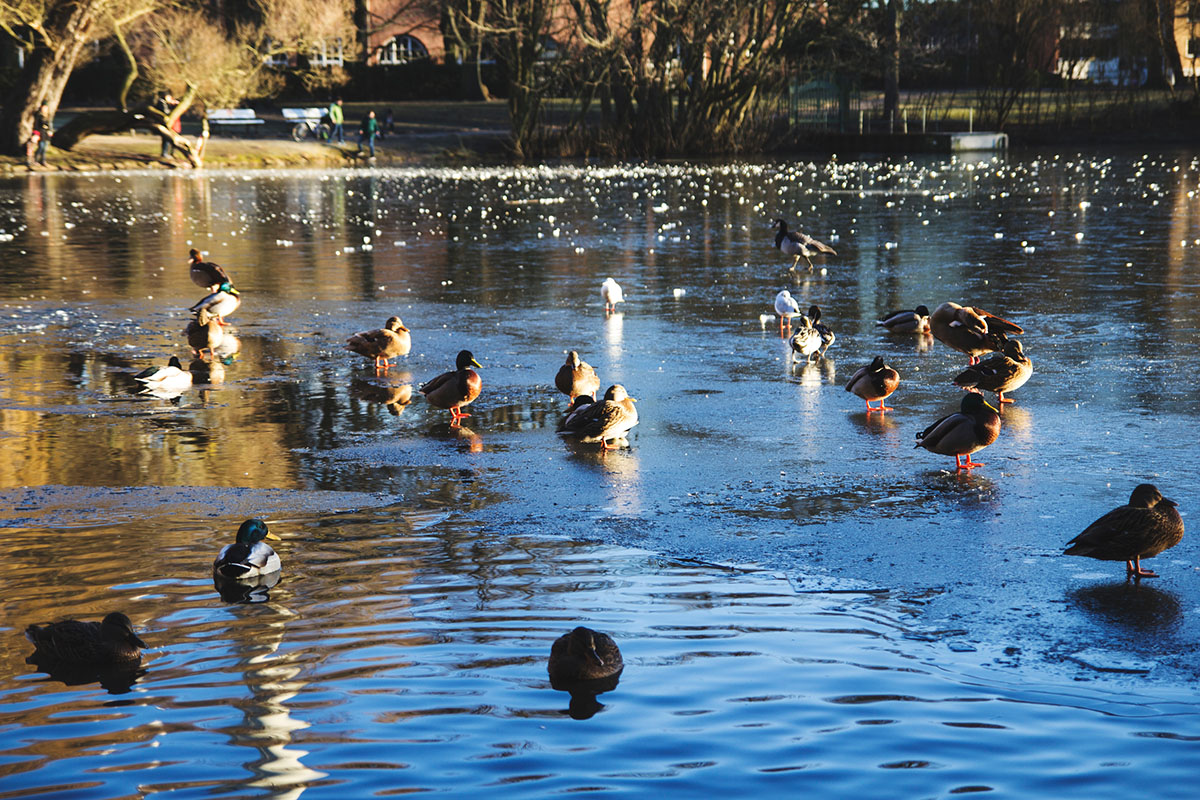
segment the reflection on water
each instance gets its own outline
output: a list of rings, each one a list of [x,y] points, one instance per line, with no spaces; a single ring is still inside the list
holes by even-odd
[[[299,793],[334,786],[347,795],[435,791],[522,795],[580,791],[702,795],[806,789],[822,796],[935,796],[1004,787],[1022,795],[1060,795],[1063,742],[1071,742],[1076,783],[1132,794],[1148,772],[1163,786],[1188,785],[1181,745],[1198,736],[1194,655],[1200,636],[1192,539],[1163,555],[1160,584],[1125,587],[1060,557],[1062,545],[1137,481],[1150,480],[1185,498],[1200,469],[1175,443],[1192,442],[1198,403],[1178,364],[1200,341],[1194,253],[1200,173],[1192,155],[1058,156],[1033,153],[1000,160],[667,165],[178,176],[36,176],[0,184],[0,499],[10,645],[27,622],[127,609],[152,646],[143,674],[116,700],[96,684],[65,685],[32,673],[19,646],[3,649],[0,712],[6,794]],[[975,302],[1021,324],[1037,371],[1005,411],[1003,432],[970,474],[913,447],[915,433],[958,406],[962,357],[927,337],[883,336],[873,324],[884,311],[950,300]],[[817,303],[838,336],[834,358],[794,366],[768,312],[775,293],[792,282],[767,230],[777,206],[818,235],[838,231],[838,252],[794,284],[802,305]],[[640,425],[610,453],[556,436],[564,407],[550,380],[570,348],[639,398]],[[548,686],[543,657],[562,630],[591,623],[619,635],[628,665],[617,689],[568,699]],[[229,595],[214,591],[208,564],[237,522],[253,515],[286,522],[283,580]],[[194,361],[181,333],[196,295],[185,260],[194,245],[231,270],[245,300],[215,359]],[[459,427],[412,389],[466,348],[483,355],[484,391]],[[866,415],[839,382],[836,363],[859,365],[880,354],[904,376],[889,413]],[[412,328],[413,349],[382,376],[342,348],[346,337],[396,313]],[[193,387],[167,399],[139,396],[134,374],[173,355],[192,362]],[[594,302],[598,275],[638,289],[610,316]]]

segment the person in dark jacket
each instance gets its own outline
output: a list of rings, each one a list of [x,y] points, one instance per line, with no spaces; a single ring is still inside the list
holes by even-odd
[[[37,138],[36,149],[34,160],[42,166],[46,166],[46,151],[53,134],[52,116],[49,111],[47,104],[43,103],[39,108],[34,118],[34,133]]]
[[[357,152],[361,153],[363,141],[367,143],[369,150],[370,158],[375,158],[375,139],[379,131],[379,125],[374,110],[370,110],[364,118],[360,127]]]

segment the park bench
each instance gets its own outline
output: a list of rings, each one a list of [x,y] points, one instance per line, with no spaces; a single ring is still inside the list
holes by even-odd
[[[282,113],[286,121],[291,124],[291,136],[297,142],[309,137],[324,139],[328,134],[328,128],[321,132],[321,122],[327,113],[327,109],[322,107],[308,107],[304,108],[283,108]]]
[[[207,117],[211,125],[218,125],[223,127],[242,126],[247,132],[255,126],[263,124],[266,122],[256,117],[256,113],[253,109],[245,108],[235,108],[231,109],[212,109],[207,112]]]

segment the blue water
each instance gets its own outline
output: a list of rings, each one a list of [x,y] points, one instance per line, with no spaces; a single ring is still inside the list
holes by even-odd
[[[0,185],[0,499],[6,607],[0,690],[0,796],[360,796],[418,791],[524,796],[569,792],[698,795],[802,790],[817,796],[925,797],[986,791],[1028,796],[1186,795],[1200,723],[1194,690],[1199,605],[1193,539],[1147,563],[1163,577],[1125,585],[1121,565],[1060,556],[1063,544],[1142,481],[1156,482],[1190,520],[1196,395],[1179,373],[1197,340],[1200,169],[1191,153],[1064,156],[1018,153],[1003,160],[514,169],[185,176],[37,176]],[[872,320],[891,309],[946,300],[975,303],[1021,324],[1035,371],[972,475],[912,445],[914,433],[959,403],[951,380],[966,359],[939,344],[877,333]],[[228,267],[244,296],[222,382],[163,399],[138,394],[133,373],[187,350],[180,332],[199,292],[185,273],[191,245]],[[94,619],[124,609],[148,643],[143,672],[130,687],[68,686],[26,665],[25,625],[65,617]],[[641,420],[627,447],[604,454],[554,435],[566,403],[551,381],[569,348],[637,396]],[[210,582],[210,560],[247,516],[263,516],[282,538],[283,580],[247,604],[225,603]],[[550,688],[544,665],[552,640],[580,622],[614,635],[627,664],[615,690],[578,699]],[[839,338],[820,365],[791,365],[770,308],[779,288],[820,305]],[[460,428],[406,390],[448,367],[463,346],[483,362],[484,392]],[[395,313],[413,330],[414,350],[383,376],[340,348],[346,337]],[[887,418],[868,417],[841,384],[878,353],[903,374]],[[839,250],[794,280],[770,240],[773,218],[785,215]],[[606,317],[597,287],[610,274],[626,287],[627,303]]]

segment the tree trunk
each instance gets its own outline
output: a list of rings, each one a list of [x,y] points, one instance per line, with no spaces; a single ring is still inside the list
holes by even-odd
[[[9,155],[23,155],[25,144],[31,136],[34,118],[40,105],[47,104],[51,117],[56,112],[65,86],[100,16],[109,0],[55,0],[47,15],[45,27],[49,37],[38,39],[4,103],[6,112],[4,124],[0,128],[0,150]]]
[[[193,168],[202,167],[200,157],[190,140],[171,129],[172,118],[164,115],[161,110],[153,107],[143,107],[129,111],[103,111],[83,113],[77,116],[55,134],[54,141],[58,148],[69,151],[83,139],[92,135],[117,133],[133,129],[147,130],[170,139],[175,148],[183,153]],[[185,106],[182,101],[176,110]]]
[[[902,0],[887,0],[887,15],[884,84],[884,105],[883,112],[885,119],[894,123],[898,116],[899,104],[900,41],[900,34],[902,15]]]

